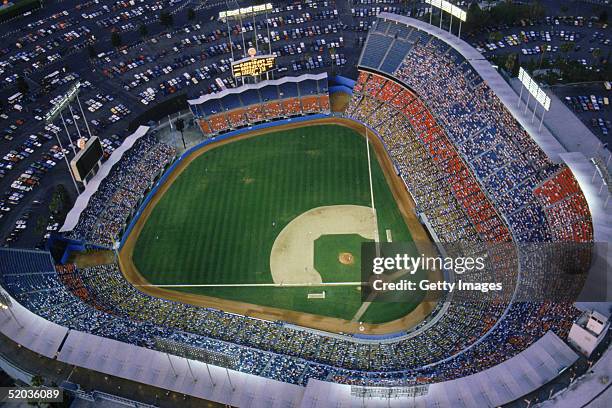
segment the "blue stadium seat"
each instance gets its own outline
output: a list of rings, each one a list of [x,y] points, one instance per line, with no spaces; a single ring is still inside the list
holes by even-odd
[[[374,68],[378,69],[394,38],[374,33],[368,36],[365,48],[362,54],[362,58],[360,63],[362,66]]]
[[[240,95],[240,99],[241,99],[244,106],[247,106],[260,103],[261,101],[261,97],[258,91],[259,90],[255,90],[251,89],[241,93]]]
[[[220,100],[215,99],[207,101],[200,105],[201,111],[203,112],[205,116],[209,116],[223,111],[223,109],[219,101]]]
[[[313,95],[319,94],[318,93],[317,82],[313,80],[305,80],[307,81],[302,81],[298,83],[300,96]]]
[[[392,34],[399,38],[406,39],[407,39],[412,31],[413,31],[411,27],[409,27],[402,25],[396,25],[396,26],[392,28],[389,32],[389,34]]]
[[[221,104],[225,110],[232,110],[237,108],[241,106],[241,102],[239,96],[234,94],[230,94],[228,95],[227,95],[221,99]]]
[[[263,101],[269,101],[278,99],[278,89],[276,85],[269,85],[260,89],[259,91]]]
[[[12,250],[0,248],[0,274],[24,274],[31,273],[52,272],[55,270],[52,258],[48,252],[28,250]]]
[[[298,95],[298,91],[297,84],[288,82],[283,84],[279,85],[279,94],[281,98],[286,98],[297,97]]]
[[[389,28],[392,24],[389,22],[382,20],[377,20],[377,21],[373,28],[374,30],[375,31],[383,33],[386,33]]]
[[[405,56],[409,51],[412,46],[409,42],[397,39],[399,40],[395,40],[383,62],[379,69],[390,74],[392,74],[399,67]]]
[[[327,94],[328,92],[328,83],[327,79],[322,79],[324,80],[318,80],[317,82],[319,93],[320,94]]]

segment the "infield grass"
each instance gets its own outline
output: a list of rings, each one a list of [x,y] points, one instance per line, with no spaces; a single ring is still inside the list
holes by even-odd
[[[370,206],[370,192],[365,139],[353,130],[337,125],[316,125],[266,134],[220,146],[197,157],[171,185],[150,214],[135,245],[133,259],[140,273],[152,284],[196,284],[273,283],[269,265],[271,248],[277,235],[295,217],[315,207],[348,204]],[[307,293],[320,292],[322,288],[227,287],[223,288],[181,288],[177,290],[221,298],[351,320],[361,304],[360,292],[356,286],[344,287],[326,287],[326,299],[308,300]],[[372,152],[372,175],[380,238],[385,239],[386,230],[391,230],[394,242],[413,240],[403,219],[377,160]],[[369,323],[381,323],[404,316],[417,305],[420,299],[412,299],[409,303],[379,304],[367,312],[362,320]],[[320,270],[324,282],[339,281]],[[350,271],[342,279],[353,276]],[[359,273],[353,280],[360,281]]]

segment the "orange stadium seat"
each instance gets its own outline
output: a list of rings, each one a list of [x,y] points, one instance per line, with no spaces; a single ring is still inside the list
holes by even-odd
[[[281,103],[277,101],[267,102],[263,107],[264,114],[266,118],[267,119],[271,119],[278,118],[284,115],[284,111],[283,107]]]
[[[534,195],[541,201],[544,206],[544,211],[556,238],[561,241],[565,241],[588,242],[593,240],[593,230],[587,201],[581,191],[579,186],[570,169],[566,167],[534,189]]]
[[[378,93],[383,87],[386,81],[386,79],[382,77],[375,75],[371,75],[370,80],[366,83],[365,87],[366,93],[375,98]]]
[[[379,99],[386,102],[390,102],[393,99],[399,94],[401,93],[402,89],[399,85],[389,80],[383,87],[378,96]]]
[[[230,125],[230,127],[235,128],[242,126],[246,124],[246,115],[245,117],[246,110],[244,109],[236,109],[226,114]]]
[[[330,106],[329,97],[328,95],[324,95],[319,97],[319,103],[321,111],[328,111],[330,110]]]
[[[400,109],[409,104],[415,97],[412,93],[406,90],[404,90],[394,98],[391,103],[395,108]]]
[[[212,133],[218,133],[227,129],[229,125],[228,124],[227,118],[225,113],[220,113],[222,114],[217,114],[210,117],[208,119],[209,122],[211,127]]]
[[[206,119],[200,119],[198,122],[200,127],[203,132],[203,133],[208,134],[212,133],[212,131],[209,124]]]
[[[301,98],[302,109],[304,113],[306,113],[319,112],[320,110],[318,98],[317,96],[309,96]]]
[[[246,108],[246,115],[250,123],[251,122],[259,122],[263,120],[265,118],[263,110],[261,105],[255,104],[257,105],[252,105]]]
[[[365,72],[361,71],[359,75],[358,79],[354,87],[354,92],[361,92],[365,83],[367,82],[369,74]]]
[[[302,113],[302,109],[301,107],[300,100],[297,98],[291,98],[286,100],[282,101],[282,105],[286,115],[292,116],[295,115]]]

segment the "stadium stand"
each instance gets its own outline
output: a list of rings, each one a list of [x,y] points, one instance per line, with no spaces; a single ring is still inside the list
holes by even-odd
[[[41,317],[73,329],[153,349],[159,348],[162,340],[238,357],[238,370],[279,380],[303,385],[311,378],[354,384],[384,384],[429,383],[463,376],[480,371],[512,356],[552,329],[561,337],[566,336],[573,313],[550,303],[534,307],[524,303],[513,305],[509,312],[510,316],[483,341],[471,349],[468,355],[460,354],[454,359],[427,368],[428,363],[442,360],[458,352],[493,326],[495,319],[491,305],[485,310],[480,306],[473,307],[468,303],[447,311],[440,322],[428,330],[416,330],[413,335],[378,343],[359,342],[350,338],[334,338],[274,322],[270,322],[174,302],[145,295],[125,280],[117,265],[111,264],[79,269],[70,264],[58,267],[53,272],[43,262],[40,269],[25,269],[18,273],[1,273],[0,282],[14,298]],[[0,263],[13,262],[35,265],[41,258],[49,264],[48,252],[0,250]],[[523,329],[526,323],[530,330]]]
[[[82,213],[76,226],[70,233],[70,237],[77,239],[84,239],[89,243],[110,248],[125,227],[146,193],[168,165],[174,160],[176,153],[175,148],[159,142],[155,136],[149,135],[139,139],[136,143],[122,158],[119,165],[115,166],[98,190],[92,197],[86,209]]]
[[[360,72],[346,116],[369,126],[381,139],[393,163],[415,201],[420,216],[442,242],[463,242],[470,254],[486,253],[493,261],[492,268],[472,277],[476,282],[484,276],[494,276],[510,288],[520,284],[519,271],[527,275],[540,269],[541,265],[510,256],[492,244],[517,242],[592,241],[592,228],[588,206],[568,167],[552,163],[464,58],[444,42],[424,32],[394,22],[378,19],[366,42],[360,63]],[[165,352],[168,343],[237,357],[237,370],[303,386],[311,379],[357,385],[415,385],[450,380],[482,371],[517,355],[550,331],[564,339],[578,312],[570,303],[516,302],[487,293],[474,298],[467,293],[438,304],[435,321],[425,321],[408,332],[372,343],[356,336],[333,336],[277,322],[266,321],[152,297],[128,283],[115,263],[80,269],[70,264],[50,270],[42,260],[50,256],[44,252],[0,250],[0,283],[17,301],[41,317],[73,329]],[[329,110],[326,78],[306,75],[302,80],[276,80],[189,101],[204,134],[218,134],[251,123]],[[110,173],[69,236],[108,247],[116,239],[145,193],[175,155],[174,149],[148,136],[139,141],[122,161],[121,170]]]
[[[189,103],[203,133],[207,136],[219,134],[266,121],[310,114],[329,113],[330,108],[326,74],[318,75],[303,75],[295,78],[287,77],[278,80],[264,81],[255,85],[246,85],[230,90],[192,100]]]

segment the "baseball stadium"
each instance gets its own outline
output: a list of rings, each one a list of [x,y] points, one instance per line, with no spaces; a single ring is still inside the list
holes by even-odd
[[[516,92],[475,48],[451,33],[411,17],[382,12],[368,31],[353,79],[324,73],[274,75],[274,56],[255,48],[232,66],[236,86],[187,98],[184,107],[199,136],[187,146],[174,132],[162,133],[156,123],[141,124],[103,161],[98,156],[79,179],[81,189],[60,230],[52,235],[45,250],[0,248],[0,302],[12,313],[0,316],[2,335],[44,359],[215,404],[258,407],[333,407],[364,406],[475,407],[520,406],[531,395],[572,368],[584,353],[575,331],[581,321],[593,319],[602,325],[593,345],[608,344],[607,319],[580,306],[580,300],[605,301],[609,299],[584,296],[583,287],[596,287],[609,265],[609,255],[596,252],[596,242],[609,242],[609,216],[594,185],[593,165],[585,156],[568,150],[527,111],[529,90]],[[410,244],[411,256],[453,254],[452,244],[460,243],[461,252],[488,258],[486,270],[471,279],[501,281],[510,294],[412,291],[398,301],[385,302],[366,291],[363,270],[365,246]],[[418,269],[407,278],[414,282],[447,280],[453,271]],[[77,172],[94,145],[88,142],[72,167]],[[568,244],[581,253],[570,262],[560,246]],[[75,387],[68,378],[62,388]]]

